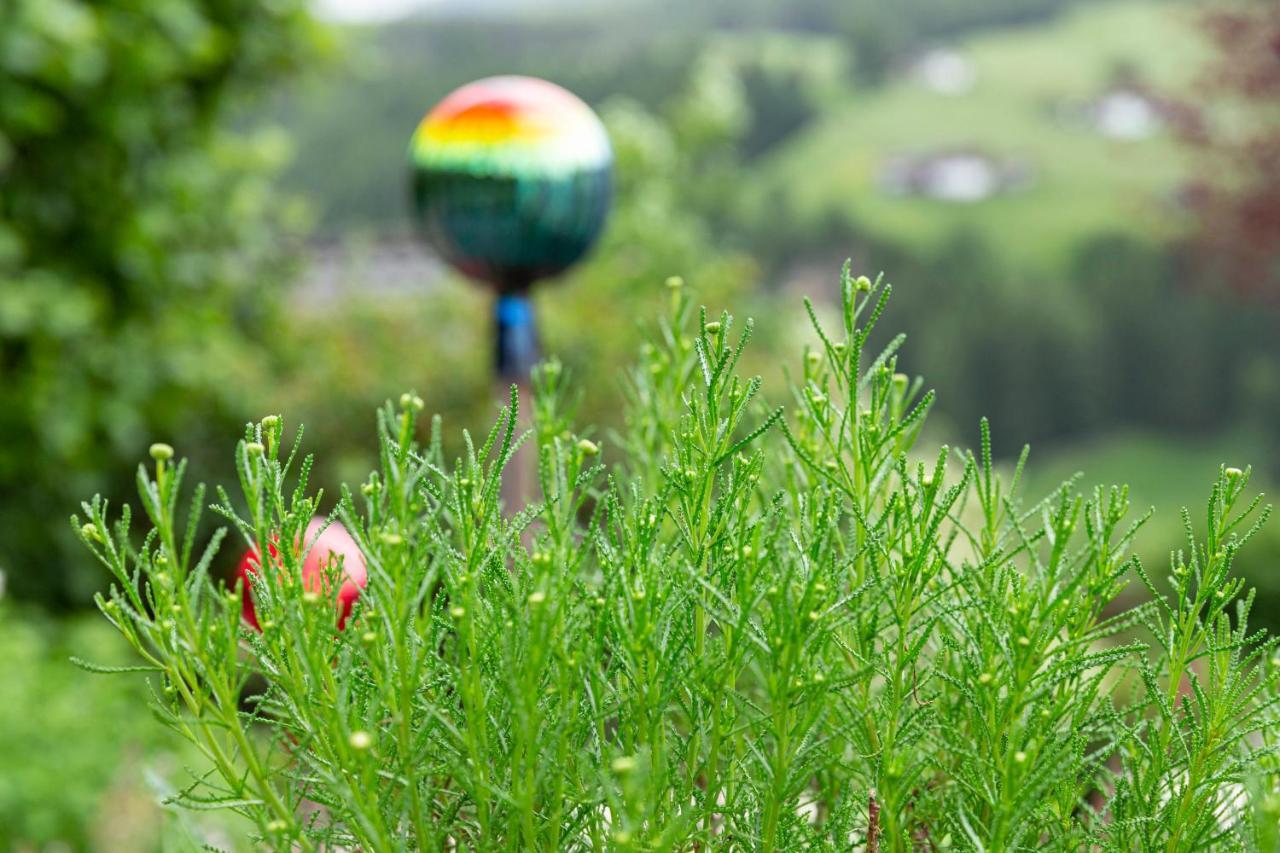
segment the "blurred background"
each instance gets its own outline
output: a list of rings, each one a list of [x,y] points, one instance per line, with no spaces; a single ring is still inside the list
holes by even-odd
[[[488,295],[447,272],[415,238],[408,211],[406,142],[421,115],[452,87],[494,73],[544,76],[582,95],[605,119],[617,155],[616,202],[606,234],[587,262],[537,294],[544,341],[586,384],[582,422],[616,424],[622,373],[642,339],[638,323],[661,309],[665,276],[681,273],[710,307],[758,318],[750,367],[777,383],[809,337],[800,296],[830,310],[844,257],[861,273],[885,271],[896,287],[884,328],[908,333],[904,365],[940,391],[929,440],[970,446],[982,415],[992,418],[998,455],[1010,460],[1030,441],[1032,495],[1081,470],[1086,483],[1130,482],[1136,508],[1156,507],[1139,549],[1157,572],[1179,540],[1181,504],[1199,516],[1217,466],[1252,464],[1260,490],[1280,480],[1280,7],[1266,0],[685,0],[9,0],[0,7],[0,661],[0,849],[136,850],[241,844],[240,828],[223,817],[165,811],[156,803],[198,763],[151,724],[142,681],[90,677],[67,664],[72,653],[110,664],[128,657],[88,607],[107,579],[71,537],[66,518],[93,492],[128,501],[135,467],[153,440],[171,442],[201,480],[228,482],[234,442],[246,422],[274,411],[305,430],[323,485],[364,478],[374,458],[373,407],[414,388],[454,435],[492,419]],[[1262,591],[1255,618],[1280,624],[1280,525],[1273,524],[1241,568]]]

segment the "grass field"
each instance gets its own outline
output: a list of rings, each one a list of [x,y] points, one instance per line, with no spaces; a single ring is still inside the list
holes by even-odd
[[[855,97],[825,115],[766,161],[750,207],[759,211],[783,209],[797,233],[837,217],[863,233],[920,250],[939,243],[958,228],[972,229],[995,244],[1014,269],[1058,269],[1081,238],[1100,232],[1119,232],[1159,238],[1177,223],[1174,194],[1186,162],[1168,131],[1139,141],[1108,140],[1086,124],[1063,121],[1059,107],[1088,100],[1107,90],[1124,68],[1154,92],[1176,94],[1190,87],[1203,50],[1195,28],[1195,7],[1169,2],[1118,2],[1084,6],[1047,25],[991,31],[953,46],[972,61],[977,76],[974,88],[962,95],[937,95],[909,76]],[[888,155],[963,147],[1027,163],[1035,176],[1030,187],[969,205],[889,195],[878,186],[878,171]]]

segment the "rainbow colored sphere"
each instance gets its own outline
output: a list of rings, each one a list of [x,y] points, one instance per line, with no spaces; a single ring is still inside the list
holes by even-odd
[[[447,262],[470,277],[488,282],[504,292],[522,291],[536,280],[557,275],[582,257],[597,239],[605,222],[611,195],[612,151],[603,124],[585,103],[567,90],[544,80],[519,76],[497,76],[473,82],[452,91],[421,120],[412,137],[409,153],[414,207],[425,237]]]

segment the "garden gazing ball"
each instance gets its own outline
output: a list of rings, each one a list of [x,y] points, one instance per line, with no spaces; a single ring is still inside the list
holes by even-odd
[[[337,591],[338,629],[343,629],[354,604],[367,582],[367,566],[356,542],[339,522],[334,522],[325,527],[325,519],[317,517],[311,520],[306,530],[302,546],[308,549],[303,567],[303,583],[307,594],[321,594],[326,570],[335,560],[341,559],[343,580]],[[250,549],[243,555],[236,572],[242,588],[242,612],[244,620],[256,630],[261,630],[253,603],[249,575],[258,573],[260,562],[258,549]],[[278,553],[274,544],[268,544],[269,552],[274,556]]]
[[[446,261],[465,275],[496,287],[501,292],[523,292],[536,280],[561,273],[586,253],[602,231],[611,196],[612,149],[601,121],[581,99],[555,84],[531,77],[503,76],[479,80],[452,91],[424,117],[413,134],[409,151],[414,209],[425,238]]]

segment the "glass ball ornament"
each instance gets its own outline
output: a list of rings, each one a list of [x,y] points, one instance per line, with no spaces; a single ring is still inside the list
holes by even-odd
[[[468,277],[490,284],[505,294],[523,292],[536,280],[556,276],[584,256],[603,230],[611,199],[613,153],[605,130],[597,115],[578,97],[549,81],[523,76],[498,76],[475,81],[453,91],[425,115],[412,136],[409,152],[414,210],[423,235],[444,260]]]

